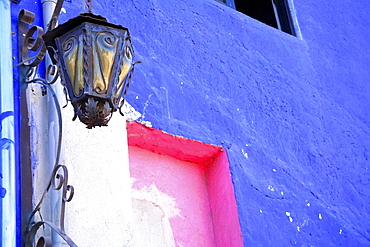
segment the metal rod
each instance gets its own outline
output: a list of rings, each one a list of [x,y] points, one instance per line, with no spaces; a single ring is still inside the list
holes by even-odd
[[[92,0],[86,0],[86,4],[88,8],[88,13],[92,13],[92,7],[93,3],[92,5]]]

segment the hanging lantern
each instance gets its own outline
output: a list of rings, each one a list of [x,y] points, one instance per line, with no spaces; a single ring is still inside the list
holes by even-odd
[[[110,23],[103,17],[89,13],[84,13],[51,30],[44,34],[43,37],[53,63],[57,65],[62,84],[66,89],[70,100],[74,108],[75,114],[74,120],[77,117],[90,128],[97,126],[106,126],[113,113],[123,105],[125,95],[129,85],[133,71],[133,50],[128,29],[121,26]]]

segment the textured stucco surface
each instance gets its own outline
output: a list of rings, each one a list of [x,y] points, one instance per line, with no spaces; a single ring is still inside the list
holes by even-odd
[[[125,121],[121,121],[120,116],[113,116],[110,122],[110,128],[100,128],[88,129],[81,122],[69,120],[73,117],[73,109],[71,105],[63,109],[64,119],[65,164],[68,168],[68,183],[74,187],[74,198],[66,204],[67,210],[66,224],[68,236],[79,246],[97,247],[102,246],[120,247],[125,246],[136,246],[132,238],[132,209],[130,177],[126,125]],[[54,211],[58,209],[53,206]]]
[[[120,21],[131,29],[138,60],[144,62],[137,67],[128,100],[142,115],[142,119],[167,132],[225,147],[228,151],[245,246],[285,246],[289,245],[308,246],[355,246],[370,244],[369,213],[369,125],[368,121],[370,96],[368,65],[370,61],[368,39],[364,34],[368,32],[369,23],[366,15],[370,10],[366,1],[348,2],[317,1],[313,2],[293,1],[302,35],[302,39],[285,34],[212,1],[132,1],[126,2],[118,13],[131,15],[109,18],[113,21]]]
[[[142,115],[142,119],[167,132],[225,147],[228,152],[245,246],[357,246],[370,244],[369,163],[369,121],[370,87],[366,80],[369,76],[369,40],[364,34],[368,33],[370,8],[366,1],[337,1],[293,1],[302,35],[302,39],[285,34],[212,1],[168,1],[127,1],[118,12],[131,15],[109,18],[113,21],[120,21],[130,28],[137,53],[137,58],[143,62],[137,68],[128,100]]]
[[[294,0],[294,7],[302,38],[294,37],[265,25],[212,0],[140,0],[115,1],[94,1],[93,13],[105,15],[110,21],[128,27],[131,32],[137,59],[144,63],[137,65],[127,100],[141,115],[140,121],[150,121],[154,127],[170,133],[212,144],[223,146],[228,153],[245,246],[365,246],[370,244],[370,200],[369,141],[370,85],[367,81],[370,75],[368,64],[370,64],[369,19],[370,7],[366,1],[332,1],[328,0],[312,1]],[[64,4],[65,11],[60,18],[62,23],[82,10],[80,0]],[[23,0],[23,8],[35,8],[33,1]]]

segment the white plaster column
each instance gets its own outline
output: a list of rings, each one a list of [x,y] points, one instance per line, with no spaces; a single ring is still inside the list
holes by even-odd
[[[69,180],[68,184],[74,186],[75,195],[71,202],[67,203],[68,215],[68,228],[67,233],[78,246],[100,247],[105,246],[113,247],[118,246],[132,246],[130,239],[132,238],[131,229],[132,208],[127,139],[126,122],[124,118],[117,112],[114,114],[107,127],[97,127],[90,130],[85,127],[86,126],[77,119],[72,123],[73,110],[70,104],[67,108],[63,109],[65,156],[66,165],[69,171]]]

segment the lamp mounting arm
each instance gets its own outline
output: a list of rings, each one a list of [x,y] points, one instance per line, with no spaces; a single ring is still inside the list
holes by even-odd
[[[57,23],[58,18],[62,8],[64,0],[57,0],[56,6],[55,7],[51,18],[47,26],[47,31],[49,31],[55,28]]]

